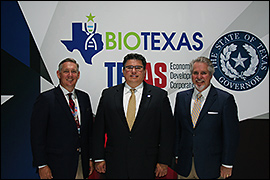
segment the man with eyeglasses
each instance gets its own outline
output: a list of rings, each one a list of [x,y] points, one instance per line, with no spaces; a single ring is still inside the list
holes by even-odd
[[[156,177],[162,177],[166,175],[168,167],[172,161],[172,157],[174,133],[174,125],[172,112],[169,100],[166,91],[158,87],[147,84],[144,80],[146,72],[146,60],[142,55],[135,53],[131,53],[124,56],[123,67],[123,74],[125,78],[125,82],[119,85],[103,90],[98,107],[94,124],[93,143],[93,158],[95,161],[95,168],[100,173],[105,173],[106,178],[113,179],[153,179]],[[105,134],[107,134],[107,141],[105,147]],[[134,111],[130,110],[133,101]],[[131,116],[133,111],[133,118]]]

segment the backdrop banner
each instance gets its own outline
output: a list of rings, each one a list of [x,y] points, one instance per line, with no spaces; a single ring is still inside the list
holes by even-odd
[[[34,103],[39,94],[58,85],[58,79],[56,73],[60,61],[68,57],[76,59],[80,66],[81,75],[76,87],[89,93],[94,114],[96,112],[102,90],[124,82],[122,71],[122,62],[125,55],[132,52],[140,53],[146,57],[147,61],[145,81],[168,91],[172,109],[174,110],[176,93],[193,87],[191,79],[189,62],[200,56],[205,56],[212,60],[215,67],[215,71],[212,81],[213,85],[233,94],[237,103],[240,123],[246,129],[241,138],[250,138],[241,140],[240,150],[245,149],[246,155],[239,152],[235,172],[237,173],[238,164],[244,168],[239,177],[243,177],[248,169],[241,164],[252,164],[252,172],[255,166],[259,168],[260,175],[268,170],[269,163],[261,168],[267,154],[260,150],[269,151],[269,146],[261,140],[268,140],[262,127],[268,127],[256,117],[262,115],[268,116],[265,121],[269,122],[269,12],[269,1],[1,1],[1,168],[1,179],[35,179],[40,178],[32,164],[32,155],[30,141],[30,120]],[[176,174],[170,169],[166,178],[176,178]],[[90,178],[100,178],[96,171]],[[256,123],[248,124],[252,117]],[[248,148],[242,148],[246,141]],[[258,149],[258,142],[263,146]],[[252,149],[253,141],[256,151]],[[248,158],[246,154],[252,154]],[[262,159],[257,157],[263,155]],[[255,172],[254,176],[259,177]]]
[[[200,56],[209,57],[215,66],[215,73],[212,82],[217,87],[234,94],[238,107],[240,120],[254,117],[262,114],[269,113],[269,83],[268,62],[269,40],[269,1],[263,1],[169,1],[56,1],[19,1],[19,4],[39,50],[45,67],[50,78],[42,76],[41,92],[59,84],[56,73],[58,63],[66,57],[74,57],[80,65],[81,76],[77,87],[88,92],[91,97],[94,114],[95,113],[101,93],[103,89],[123,82],[122,65],[123,58],[127,53],[134,52],[143,54],[148,60],[146,82],[162,88],[168,91],[172,107],[174,108],[176,93],[193,87],[189,70],[189,62]]]

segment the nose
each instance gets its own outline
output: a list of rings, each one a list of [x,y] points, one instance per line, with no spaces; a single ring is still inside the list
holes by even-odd
[[[134,66],[131,71],[132,73],[136,72],[136,70]]]
[[[68,74],[69,77],[73,75],[72,71],[69,71]]]

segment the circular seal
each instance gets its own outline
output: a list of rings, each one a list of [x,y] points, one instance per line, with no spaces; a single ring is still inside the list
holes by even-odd
[[[252,34],[247,32],[241,31],[234,31],[226,34],[219,38],[214,44],[210,52],[210,58],[215,68],[214,78],[223,86],[229,89],[237,91],[245,91],[253,88],[261,83],[265,77],[268,71],[268,53],[267,49],[263,43],[259,38]]]

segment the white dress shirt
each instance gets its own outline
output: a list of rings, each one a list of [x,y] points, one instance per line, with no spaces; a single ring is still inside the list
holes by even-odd
[[[202,109],[206,99],[210,90],[211,86],[211,83],[205,90],[200,93],[202,94],[201,101],[201,109]],[[193,105],[197,97],[197,95],[199,92],[195,87],[194,90],[192,97],[191,104],[191,112],[189,113],[192,113]]]
[[[128,105],[130,97],[132,93],[131,93],[130,89],[132,89],[126,82],[125,84],[123,94],[123,106],[125,114],[126,115],[127,113]],[[140,85],[136,87],[134,92],[136,100],[136,105],[135,118],[138,112],[139,106],[140,104],[143,91],[143,83],[140,84]]]

